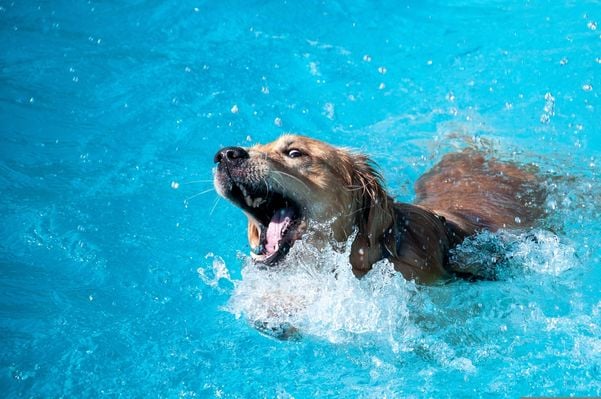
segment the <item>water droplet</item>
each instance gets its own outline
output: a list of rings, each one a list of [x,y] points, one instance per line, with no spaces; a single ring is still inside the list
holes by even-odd
[[[329,102],[324,105],[324,110],[325,114],[328,119],[333,120],[334,118],[334,104],[333,104]]]
[[[383,75],[387,73],[387,68],[383,66],[381,66],[378,68],[378,72]]]
[[[586,91],[588,92],[593,90],[593,88],[591,84],[585,84],[582,86],[582,90]]]
[[[560,63],[559,61],[560,65],[564,65],[568,64],[569,61],[568,61],[567,57],[563,57],[560,61]]]
[[[554,116],[554,107],[555,99],[551,92],[547,92],[545,95],[545,104],[543,110],[543,114],[541,114],[540,118],[540,122],[544,124],[545,124],[549,123],[552,116]]]
[[[363,56],[363,61],[367,62],[371,62],[372,59],[371,56],[366,54],[366,55]]]
[[[282,127],[283,123],[281,118],[280,117],[276,117],[274,120],[274,124],[279,127]]]
[[[384,83],[380,83],[379,87],[377,88],[380,90],[382,90],[386,87]]]
[[[180,186],[179,182],[173,181],[171,183],[171,188],[175,190],[179,188]]]
[[[514,219],[517,224],[521,224],[521,218],[517,216],[516,215],[515,219]]]
[[[597,23],[595,21],[592,21],[588,22],[587,26],[590,30],[595,31],[597,28]]]
[[[240,111],[239,110],[238,106],[234,104],[231,108],[231,110],[230,108],[231,113],[236,114]]]

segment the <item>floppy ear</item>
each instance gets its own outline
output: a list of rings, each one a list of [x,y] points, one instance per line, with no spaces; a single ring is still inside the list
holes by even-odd
[[[383,252],[382,243],[382,236],[391,228],[394,221],[393,216],[393,200],[388,196],[383,187],[383,180],[381,176],[376,170],[372,161],[364,155],[351,155],[350,160],[352,164],[348,178],[350,183],[349,187],[354,193],[353,197],[355,218],[354,224],[358,230],[357,235],[351,247],[350,261],[355,275],[360,277],[368,272],[373,264],[380,260]]]

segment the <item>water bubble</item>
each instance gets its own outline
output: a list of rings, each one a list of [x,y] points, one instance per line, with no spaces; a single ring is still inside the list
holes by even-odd
[[[587,24],[588,29],[593,30],[591,31],[595,31],[597,28],[597,23],[594,21],[589,21]]]
[[[329,102],[324,105],[324,110],[325,114],[328,119],[333,120],[334,118],[334,104],[333,104]]]
[[[582,90],[585,90],[583,91],[589,92],[593,90],[593,88],[591,84],[585,84],[582,86]]]
[[[230,274],[225,262],[221,257],[217,256],[212,253],[208,253],[205,257],[205,259],[212,259],[211,268],[204,268],[200,267],[196,270],[199,276],[203,282],[209,286],[217,288],[220,282],[220,280],[231,281]]]
[[[381,66],[378,68],[378,72],[383,75],[387,73],[387,68],[383,66]]]
[[[171,183],[171,188],[175,190],[177,190],[180,186],[179,182],[173,181]]]
[[[363,61],[367,62],[371,62],[372,59],[371,56],[366,54],[366,55],[363,56]]]
[[[382,90],[386,87],[384,83],[383,82],[379,84],[378,89],[381,90]]]
[[[274,124],[279,127],[282,127],[283,123],[281,118],[280,117],[276,117],[274,120]]]
[[[230,111],[231,113],[236,114],[239,112],[239,109],[237,105],[235,104],[231,107]]]
[[[559,61],[560,65],[563,65],[561,66],[568,64],[568,62],[569,62],[567,57],[563,57],[560,61],[560,63]]]
[[[545,124],[549,123],[552,116],[554,116],[554,109],[555,99],[551,92],[547,92],[545,95],[545,104],[543,110],[543,114],[541,114],[540,118],[540,122],[544,124]]]

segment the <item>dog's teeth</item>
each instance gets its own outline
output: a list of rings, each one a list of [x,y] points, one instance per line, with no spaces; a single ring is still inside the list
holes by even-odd
[[[252,207],[253,205],[253,201],[251,197],[249,195],[245,195],[245,201],[247,205],[247,206]]]

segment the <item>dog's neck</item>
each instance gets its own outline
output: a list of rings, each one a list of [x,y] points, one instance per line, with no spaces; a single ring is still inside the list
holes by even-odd
[[[415,279],[421,282],[431,282],[446,277],[450,277],[452,273],[448,266],[449,250],[461,242],[467,234],[455,224],[436,214],[419,206],[405,203],[395,203],[391,199],[387,213],[390,217],[386,224],[377,230],[381,233],[376,237],[373,232],[359,232],[351,250],[351,262],[354,274],[360,277],[368,272],[377,261],[387,259],[393,263],[396,270],[402,273],[406,279]]]

